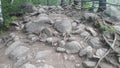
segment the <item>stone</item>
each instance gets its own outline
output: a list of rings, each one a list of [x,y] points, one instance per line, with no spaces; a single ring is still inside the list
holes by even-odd
[[[81,45],[76,41],[72,41],[67,43],[66,43],[65,47],[66,51],[68,54],[71,53],[78,53],[80,51],[81,47]]]
[[[80,68],[81,66],[81,64],[75,64],[75,68]]]
[[[25,24],[25,30],[30,33],[34,33],[39,34],[44,28],[49,27],[50,27],[51,23],[51,21],[49,17],[45,16],[40,15],[42,16],[38,17],[38,20],[32,21],[28,23]]]
[[[53,36],[58,36],[59,34],[59,32],[55,31],[53,32]]]
[[[29,48],[24,46],[19,46],[15,48],[9,55],[10,58],[14,60],[14,59],[18,59],[25,53],[29,50]]]
[[[88,46],[79,52],[79,56],[83,56],[88,55],[86,56],[92,55],[93,49],[91,46]]]
[[[17,46],[23,45],[25,44],[20,41],[17,41],[15,42],[10,45],[9,46],[6,50],[5,55],[7,55],[13,51]]]
[[[12,68],[12,65],[8,64],[0,64],[0,68]]]
[[[76,59],[74,55],[70,55],[72,56],[69,56],[68,60],[72,61],[76,61],[74,60]]]
[[[34,42],[40,39],[39,38],[39,37],[34,34],[30,34],[28,35],[28,39],[29,39]]]
[[[91,27],[86,27],[86,30],[90,32],[92,35],[93,36],[97,36],[98,35],[96,31]]]
[[[101,62],[100,67],[105,68],[114,68],[117,67],[111,64],[106,63],[102,63]]]
[[[120,26],[116,26],[118,25],[112,27],[116,30],[116,32],[120,33]]]
[[[27,63],[25,64],[20,68],[38,68],[34,65],[29,63]]]
[[[75,31],[74,31],[71,33],[77,34],[82,33],[84,30],[86,26],[84,24],[80,24],[76,27]]]
[[[38,10],[39,13],[46,13],[48,11],[44,10],[46,9],[40,8]]]
[[[83,32],[79,35],[83,37],[83,38],[86,37],[91,36],[89,35],[91,34],[86,31]]]
[[[50,28],[44,28],[42,31],[42,33],[44,33],[49,37],[53,36],[52,35],[52,30],[51,32]]]
[[[49,56],[51,52],[50,50],[43,50],[45,51],[41,51],[37,52],[36,57],[35,55],[36,59],[37,59],[47,56]]]
[[[84,67],[89,68],[94,68],[96,64],[96,62],[92,61],[84,61],[83,64]]]
[[[31,60],[33,57],[31,55],[27,55],[27,56],[22,57],[15,62],[13,66],[13,68],[19,68],[20,67]]]
[[[66,50],[65,49],[61,47],[57,47],[56,51],[59,52],[65,52]]]
[[[96,14],[92,13],[91,13],[85,12],[87,13],[84,13],[83,19],[86,20],[90,22],[94,22],[98,17]]]
[[[68,19],[64,20],[57,20],[54,26],[54,27],[58,32],[63,33],[70,33],[72,29],[71,21]]]
[[[75,29],[77,25],[77,23],[75,22],[72,23],[72,28]]]
[[[104,15],[109,16],[107,17],[111,17],[109,18],[115,21],[120,21],[120,11],[118,10],[117,9],[117,8],[113,6],[111,6],[107,7],[108,8],[104,11]]]
[[[33,4],[29,2],[25,2],[27,3],[22,3],[20,6],[21,11],[31,13],[34,11],[33,8]]]
[[[52,65],[44,64],[38,67],[39,68],[54,68]]]
[[[66,43],[64,40],[62,40],[58,42],[59,46],[60,47],[64,47]]]
[[[118,57],[118,61],[120,64],[120,57]]]
[[[94,48],[99,49],[97,48],[101,47],[101,43],[99,38],[98,37],[94,37],[90,39],[91,46]]]
[[[51,37],[50,37],[46,39],[46,42],[50,44],[54,43],[53,42],[53,38]]]
[[[100,58],[106,53],[107,49],[103,48],[99,48],[101,49],[97,49],[96,54],[97,57]]]

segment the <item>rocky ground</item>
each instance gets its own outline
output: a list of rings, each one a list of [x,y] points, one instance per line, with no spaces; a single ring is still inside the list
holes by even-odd
[[[64,9],[59,6],[37,6],[30,9],[35,11],[28,13],[27,13],[17,19],[13,21],[12,20],[11,26],[8,32],[4,33],[0,36],[0,68],[120,68],[120,37],[119,39],[120,31],[120,27],[119,22],[113,22],[113,20],[104,17],[104,21],[111,24],[112,27],[114,27],[115,31],[114,33],[110,33],[109,31],[105,31],[104,33],[100,32],[98,27],[95,27],[96,21],[102,22],[98,14],[91,13],[87,12],[83,13],[78,10],[72,9],[68,6]]]

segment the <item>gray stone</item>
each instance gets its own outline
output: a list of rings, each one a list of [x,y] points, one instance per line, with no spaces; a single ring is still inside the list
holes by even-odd
[[[50,26],[51,24],[51,20],[46,16],[41,16],[38,18],[39,19],[32,22],[27,23],[25,26],[25,28],[27,32],[39,34],[43,29]]]
[[[37,52],[36,57],[36,59],[43,58],[41,57],[49,56],[51,52],[50,50],[43,50],[45,51],[41,51]]]
[[[93,37],[95,38],[91,38],[90,41],[91,45],[93,48],[97,48],[101,47],[101,43],[99,38],[97,37]]]
[[[69,56],[68,60],[72,61],[76,61],[74,60],[76,59],[74,55],[70,55],[72,56]]]
[[[24,45],[21,41],[17,41],[13,43],[6,49],[5,55],[6,54],[7,55],[13,51],[17,46]]]
[[[19,68],[26,63],[30,61],[33,57],[30,55],[26,55],[28,56],[21,57],[21,58],[17,60],[18,61],[14,63],[13,68]]]
[[[105,68],[114,68],[117,67],[111,64],[106,63],[102,63],[101,62],[100,67]],[[118,68],[119,68],[119,67],[118,66]]]
[[[101,49],[97,49],[96,54],[97,57],[100,58],[106,53],[107,49],[103,48],[99,48]]]
[[[80,68],[81,66],[81,64],[75,64],[75,68]]]
[[[10,58],[13,59],[19,59],[22,55],[22,54],[26,53],[29,49],[28,47],[23,46],[19,46],[15,48],[9,55]]]
[[[42,31],[42,33],[44,33],[49,37],[53,36],[52,35],[52,30],[51,32],[50,28],[44,28]]]
[[[23,3],[20,5],[21,11],[31,13],[34,11],[33,8],[33,4],[29,2],[25,2],[27,3]]]
[[[28,35],[28,39],[29,39],[34,42],[40,39],[39,38],[39,37],[34,34],[30,34]]]
[[[8,64],[0,64],[0,68],[12,68],[12,65]]]
[[[81,47],[81,45],[76,41],[72,41],[67,43],[66,42],[65,48],[67,53],[78,53],[80,51]]]
[[[91,34],[86,31],[85,31],[80,34],[82,37],[86,37],[91,36],[89,35]]]
[[[48,12],[44,10],[46,9],[40,8],[38,10],[39,13],[45,13]]]
[[[93,50],[94,49],[90,46],[89,46],[85,48],[79,52],[79,56],[81,56],[88,55],[88,56],[92,54]]]
[[[116,21],[120,21],[120,11],[118,10],[117,9],[117,8],[113,6],[111,6],[107,7],[108,8],[104,11],[104,15],[105,14],[113,20]]]
[[[64,47],[66,43],[64,40],[59,41],[58,43],[60,47]]]
[[[66,50],[65,49],[61,47],[57,47],[56,51],[59,52],[65,52]]]
[[[96,62],[90,61],[84,61],[83,64],[84,67],[89,68],[94,68],[96,64]]]
[[[120,64],[120,57],[118,57],[118,61]]]
[[[38,68],[34,65],[29,63],[27,63],[25,64],[20,68]]]
[[[53,42],[53,38],[51,37],[50,37],[46,39],[46,42],[50,44],[54,43]]]
[[[56,21],[55,25],[54,26],[56,30],[62,33],[70,33],[72,29],[71,21],[68,19],[64,20],[60,20]]]
[[[71,33],[77,34],[82,33],[84,30],[86,26],[84,24],[80,24],[76,27],[75,31],[74,31]]]
[[[95,21],[98,17],[96,14],[92,13],[90,13],[86,12],[86,14],[85,12],[83,18],[88,21],[91,22]]]
[[[93,36],[97,36],[98,35],[96,31],[91,27],[86,27],[86,30],[90,32]]]
[[[39,68],[54,68],[52,65],[44,64],[38,67]]]
[[[120,26],[113,26],[116,31],[116,32],[120,33]]]
[[[77,25],[76,21],[75,23],[74,21],[72,24],[73,29],[75,29]]]

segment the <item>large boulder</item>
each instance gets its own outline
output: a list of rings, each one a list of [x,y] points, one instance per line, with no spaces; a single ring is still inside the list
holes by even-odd
[[[61,33],[70,33],[72,29],[72,25],[70,20],[68,19],[64,20],[57,20],[54,26],[56,30],[60,32]]]
[[[25,25],[25,28],[27,32],[39,34],[43,29],[50,26],[51,25],[51,21],[49,17],[45,16],[40,16],[42,17],[38,17],[38,19],[34,21],[30,22]]]
[[[27,47],[23,46],[19,46],[15,48],[9,55],[10,58],[14,60],[16,60],[20,58],[22,55],[23,57],[23,53],[24,54],[30,49]]]
[[[108,16],[109,17],[111,18],[109,19],[113,19],[115,21],[120,21],[120,11],[118,10],[116,10],[118,9],[112,6],[111,6],[107,7],[107,8],[104,12],[104,14]]]
[[[29,2],[24,2],[26,3],[22,3],[20,6],[21,11],[31,13],[34,11],[33,6],[33,4]]]

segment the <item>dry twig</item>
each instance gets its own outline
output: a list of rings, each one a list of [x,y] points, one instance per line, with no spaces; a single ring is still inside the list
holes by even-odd
[[[110,46],[109,50],[105,53],[103,57],[100,58],[95,67],[96,68],[98,68],[98,66],[102,60],[103,59],[107,56],[112,49],[115,49],[112,47],[114,47],[116,40],[116,33],[115,36],[114,40],[112,44],[109,43],[107,39],[106,39],[104,35],[103,36],[105,40],[108,44]]]

